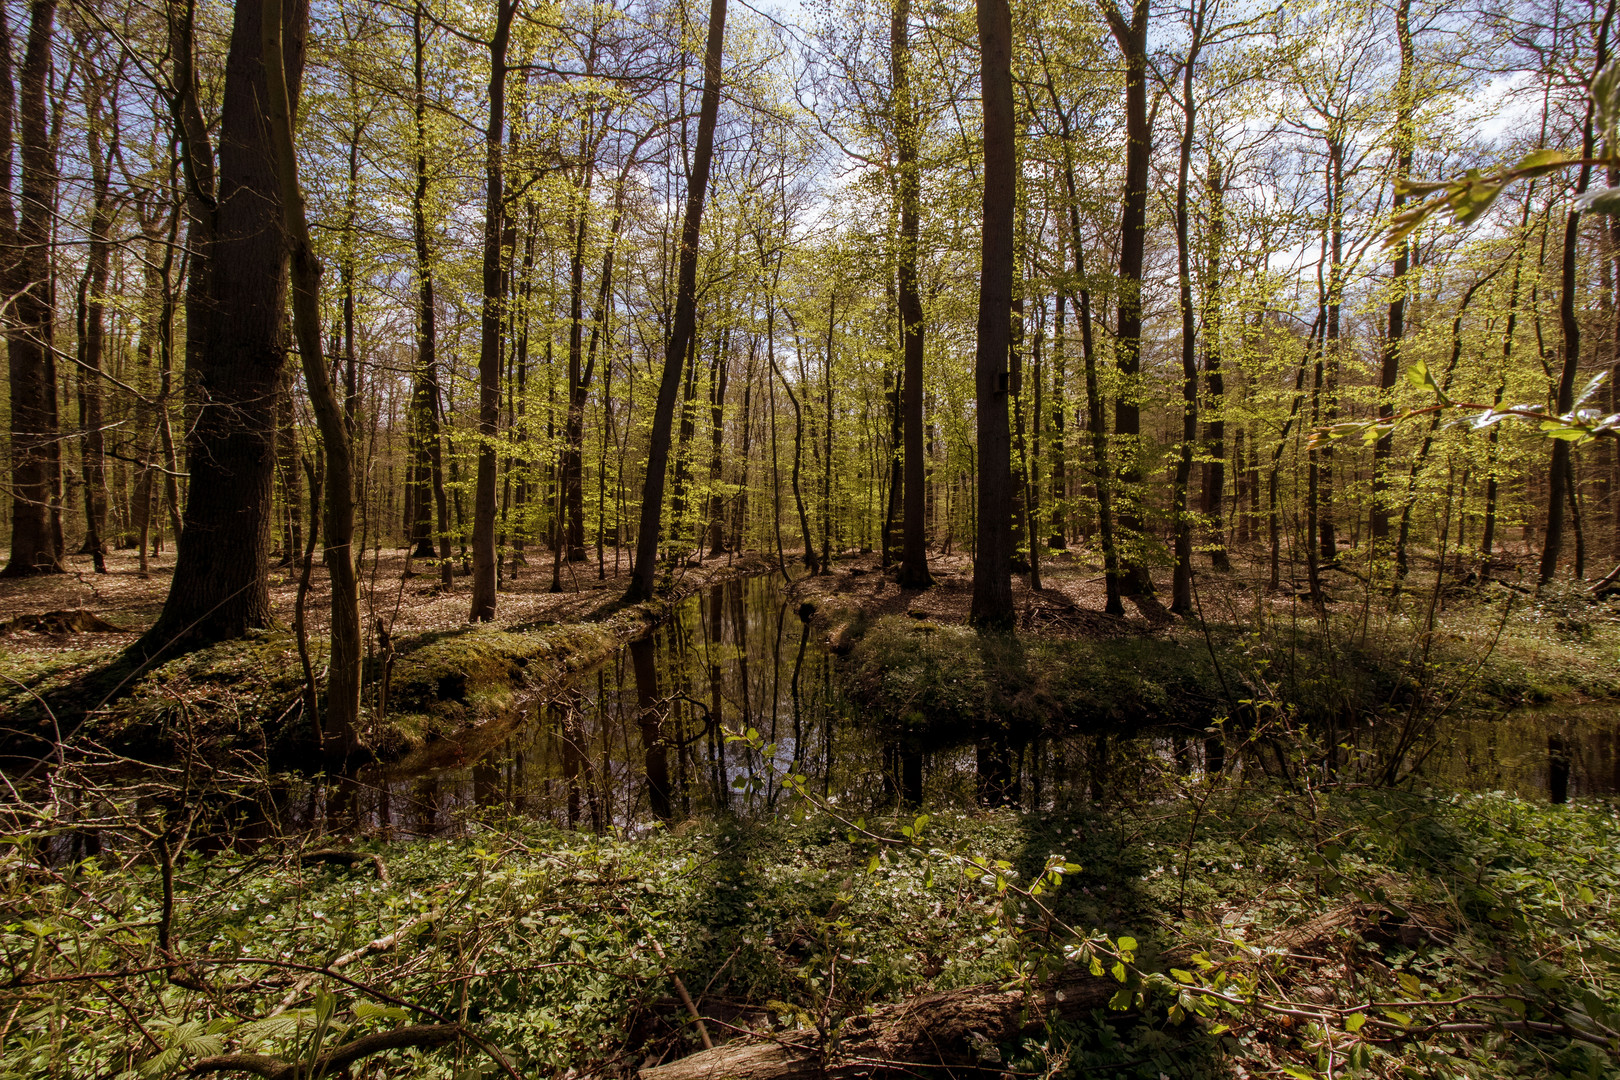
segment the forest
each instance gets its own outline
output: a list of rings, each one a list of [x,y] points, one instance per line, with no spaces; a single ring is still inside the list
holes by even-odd
[[[1616,0],[707,0],[0,0],[0,337],[7,355],[0,589],[0,1077],[609,1078],[644,1080],[1512,1077],[1620,1080],[1620,55]]]

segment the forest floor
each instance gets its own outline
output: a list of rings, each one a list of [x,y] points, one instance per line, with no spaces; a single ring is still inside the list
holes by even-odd
[[[107,558],[108,573],[96,575],[89,556],[69,557],[69,573],[0,582],[0,714],[30,717],[36,734],[49,738],[52,728],[72,730],[87,715],[96,714],[98,734],[133,752],[169,744],[174,722],[202,716],[210,740],[224,727],[239,735],[273,721],[282,745],[269,748],[283,765],[309,737],[306,719],[282,726],[301,700],[302,665],[292,631],[298,573],[280,566],[270,574],[270,594],[277,626],[244,642],[228,642],[168,660],[149,672],[135,667],[123,651],[157,619],[173,573],[172,555],[152,559],[144,577],[132,552],[113,552]],[[444,593],[431,571],[408,575],[402,550],[377,551],[363,569],[362,604],[374,724],[367,743],[383,757],[395,757],[437,737],[475,724],[511,701],[516,690],[549,686],[604,657],[663,618],[669,604],[707,585],[766,571],[774,565],[756,554],[721,556],[678,567],[658,600],[628,607],[620,601],[630,581],[628,552],[607,554],[600,579],[596,561],[562,566],[563,592],[550,592],[551,566],[547,553],[503,580],[495,621],[468,625],[469,585],[459,566],[453,590]],[[325,575],[317,562],[306,601],[310,657],[317,673],[324,661],[328,606]],[[386,701],[374,696],[384,673],[389,687]]]
[[[1616,1080],[1620,1003],[1620,878],[1611,855],[1620,841],[1620,814],[1602,801],[1554,807],[1517,798],[1266,781],[1256,769],[1232,776],[1177,775],[1151,756],[1152,778],[1031,812],[930,805],[928,815],[846,817],[813,805],[768,819],[691,821],[637,835],[571,831],[492,814],[463,838],[388,844],[292,834],[219,845],[205,816],[169,880],[140,838],[75,856],[35,860],[26,828],[0,848],[0,949],[20,962],[0,1024],[0,1076],[180,1076],[220,1070],[225,1052],[261,1054],[260,1068],[369,1046],[368,1078],[591,1076],[647,1080],[804,1080],[829,1075],[1043,1077],[1049,1080],[1246,1080],[1251,1077]],[[34,842],[44,848],[57,822],[45,820]]]

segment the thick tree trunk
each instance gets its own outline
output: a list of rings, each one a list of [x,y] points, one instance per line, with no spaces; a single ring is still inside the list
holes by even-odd
[[[633,603],[652,596],[662,515],[662,504],[676,400],[683,367],[695,327],[697,255],[719,103],[726,0],[711,0],[704,63],[704,77],[697,136],[681,233],[675,310],[654,414],[643,493],[634,574],[625,598]]]
[[[977,539],[975,551],[971,621],[984,628],[1011,628],[1015,615],[1011,590],[1011,456],[1008,407],[1016,184],[1015,119],[1011,68],[1012,36],[1009,0],[977,0],[977,16],[983,101],[984,179],[975,376],[978,460]]]
[[[482,300],[479,366],[478,444],[472,541],[473,579],[469,622],[488,621],[494,618],[497,600],[496,538],[498,437],[501,398],[502,336],[506,277],[503,266],[502,229],[504,198],[503,140],[508,43],[518,0],[496,0],[496,23],[490,43],[489,110],[485,136],[485,202],[482,269]]]
[[[14,577],[63,572],[63,561],[58,386],[54,349],[54,277],[50,246],[58,187],[55,150],[49,130],[47,99],[52,65],[51,47],[56,9],[55,0],[35,0],[30,5],[30,24],[18,86],[13,93],[10,68],[11,36],[6,29],[0,81],[4,81],[0,162],[6,167],[0,219],[10,252],[0,272],[6,302],[5,319],[11,401],[12,539],[9,561],[0,576]],[[21,136],[22,181],[20,218],[13,209],[10,184],[13,100]]]
[[[274,157],[264,111],[265,93],[260,0],[245,0],[235,6],[220,131],[217,191],[206,129],[198,103],[189,10],[172,4],[170,18],[171,54],[176,58],[174,118],[185,151],[191,267],[187,290],[187,381],[191,420],[187,428],[188,496],[174,579],[161,616],[136,647],[150,655],[179,641],[194,645],[238,637],[271,624],[267,574],[275,453],[275,401],[286,349],[285,320],[288,272]],[[304,24],[304,0],[294,0],[283,8],[285,68],[294,111],[304,58]]]

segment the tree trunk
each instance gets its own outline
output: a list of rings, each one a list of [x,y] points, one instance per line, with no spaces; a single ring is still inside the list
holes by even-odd
[[[1222,344],[1223,265],[1225,232],[1224,199],[1226,183],[1220,163],[1211,157],[1206,187],[1210,203],[1204,291],[1204,365],[1209,409],[1205,425],[1204,450],[1209,460],[1202,490],[1202,508],[1213,545],[1211,555],[1214,570],[1227,573],[1231,568],[1227,549],[1223,505],[1226,477],[1224,408],[1225,404],[1224,375],[1221,368]],[[1241,469],[1241,453],[1235,448],[1234,459]]]
[[[35,0],[30,5],[30,25],[17,89],[12,89],[9,29],[4,29],[3,89],[0,154],[6,177],[0,197],[0,224],[11,252],[0,270],[8,303],[5,322],[11,397],[12,541],[9,561],[0,576],[17,577],[64,571],[61,518],[61,461],[57,380],[54,350],[54,278],[50,247],[58,187],[56,155],[48,127],[47,97],[51,68],[51,46],[56,8],[55,0]],[[11,193],[12,110],[17,98],[22,166],[20,219],[13,208]]]
[[[293,325],[308,392],[322,437],[326,480],[323,513],[323,557],[330,584],[331,623],[327,703],[321,748],[329,755],[343,759],[358,749],[358,724],[361,695],[362,646],[354,538],[355,495],[353,441],[350,420],[332,384],[322,351],[319,307],[321,266],[311,245],[292,132],[291,78],[284,59],[283,34],[302,42],[307,26],[308,7],[295,1],[284,28],[281,0],[262,0],[262,53],[265,89],[264,105],[282,212],[282,239],[290,250]]]
[[[1413,115],[1415,107],[1413,40],[1409,23],[1411,0],[1397,0],[1395,13],[1397,37],[1400,51],[1400,66],[1396,90],[1396,158],[1391,213],[1399,215],[1408,197],[1403,186],[1412,171],[1415,139]],[[1410,255],[1409,241],[1403,239],[1396,246],[1392,269],[1391,296],[1388,309],[1388,327],[1383,349],[1379,383],[1378,418],[1387,422],[1394,414],[1393,394],[1399,378],[1400,352],[1404,337],[1405,302]],[[1371,516],[1371,538],[1375,547],[1388,539],[1390,508],[1386,500],[1388,460],[1392,450],[1393,430],[1385,430],[1378,436],[1373,448],[1373,506]]]
[[[110,194],[110,169],[119,147],[117,127],[110,128],[110,142],[103,148],[103,131],[106,120],[104,102],[108,89],[101,74],[87,70],[83,77],[87,116],[86,137],[92,184],[92,200],[85,273],[81,281],[79,301],[79,373],[81,425],[83,429],[82,462],[86,534],[80,554],[91,554],[96,573],[105,573],[108,494],[105,473],[104,415],[101,376],[105,346],[105,316],[112,228],[116,210]]]
[[[710,399],[711,449],[709,468],[710,492],[706,514],[707,538],[710,555],[719,556],[725,554],[724,501],[721,489],[724,474],[722,453],[725,422],[725,400],[730,364],[729,334],[728,346],[717,351],[710,368]]]
[[[1049,70],[1044,70],[1045,58],[1043,54],[1043,75],[1049,98],[1060,123],[1071,242],[1074,250],[1077,310],[1080,326],[1086,394],[1087,428],[1090,435],[1098,519],[1098,531],[1103,550],[1105,577],[1105,612],[1123,616],[1118,554],[1114,538],[1111,482],[1103,404],[1099,386],[1092,321],[1091,295],[1086,276],[1070,118],[1059,101]]]
[[[1580,361],[1580,325],[1575,303],[1580,212],[1571,210],[1566,219],[1561,266],[1560,318],[1563,335],[1563,361],[1556,389],[1555,411],[1562,415],[1573,409],[1575,381]],[[1546,518],[1538,582],[1544,585],[1555,576],[1562,551],[1571,444],[1567,439],[1553,440],[1549,469]],[[1601,71],[1607,62],[1607,42],[1613,11],[1612,3],[1606,13],[1597,38],[1594,72]],[[1583,131],[1582,158],[1590,159],[1594,151],[1593,107],[1588,101]],[[1577,197],[1589,187],[1591,169],[1590,164],[1582,164],[1575,191]]]
[[[662,513],[662,503],[676,399],[684,363],[695,328],[697,259],[704,202],[709,176],[719,101],[726,0],[710,0],[699,123],[680,241],[676,303],[653,420],[641,510],[636,563],[626,599],[632,602],[648,599],[652,596]]]
[[[903,416],[904,434],[902,516],[901,587],[926,588],[933,584],[927,561],[926,518],[926,462],[924,448],[924,316],[918,284],[920,216],[919,124],[912,86],[909,35],[910,0],[894,0],[891,16],[891,75],[893,84],[900,215],[900,245],[898,254],[897,297],[902,329],[903,376],[897,391]]]
[[[834,402],[833,379],[834,347],[836,295],[829,297],[829,320],[827,341],[826,364],[824,371],[825,443],[822,502],[823,506],[823,521],[822,572],[830,572],[832,559],[831,548],[832,526],[835,511],[831,499],[833,463],[834,420],[833,411]]]
[[[174,578],[161,616],[136,646],[150,655],[179,641],[193,646],[237,637],[271,624],[267,574],[274,469],[275,399],[286,349],[285,320],[288,269],[273,151],[263,109],[265,98],[261,1],[245,0],[235,6],[220,131],[217,187],[192,64],[194,49],[189,9],[175,3],[170,9],[170,38],[175,74],[174,121],[185,153],[191,266],[187,290],[187,381],[191,418],[187,431],[188,495]],[[286,33],[284,51],[289,96],[294,112],[304,59],[304,34]],[[304,27],[304,0],[296,0],[282,9],[289,26]]]
[[[1065,425],[1066,354],[1065,327],[1066,295],[1060,290],[1055,297],[1055,323],[1050,401],[1047,414],[1051,422],[1050,447],[1050,483],[1051,505],[1049,516],[1051,527],[1048,544],[1051,549],[1061,551],[1067,548],[1069,510],[1066,469]]]
[[[791,482],[805,547],[803,560],[812,575],[820,574],[821,570],[815,552],[812,533],[800,482],[804,436],[803,408],[789,383],[776,365],[773,350],[769,353],[772,366],[788,395],[795,413],[795,440]],[[796,342],[799,337],[796,325],[793,326]],[[790,324],[794,321],[789,311]]]
[[[504,197],[503,140],[508,43],[518,0],[496,0],[496,23],[490,43],[489,112],[485,135],[485,203],[482,268],[482,300],[479,366],[478,444],[472,545],[473,577],[469,622],[490,621],[494,617],[497,600],[496,530],[498,433],[501,401],[502,336],[506,276],[503,271],[502,228]]]
[[[1121,228],[1116,353],[1121,385],[1115,404],[1115,431],[1121,458],[1119,472],[1121,505],[1116,516],[1119,529],[1129,543],[1121,559],[1120,591],[1127,595],[1151,595],[1154,587],[1140,549],[1143,540],[1140,501],[1141,468],[1140,385],[1143,268],[1145,255],[1147,186],[1151,151],[1151,134],[1146,85],[1149,0],[1133,0],[1129,23],[1111,0],[1103,10],[1124,59],[1126,74],[1126,151],[1124,203]]]
[[[437,549],[441,587],[447,593],[454,585],[450,543],[451,524],[445,488],[439,419],[441,404],[436,348],[436,309],[435,282],[426,215],[429,180],[427,164],[426,23],[425,0],[417,0],[413,10],[413,100],[415,148],[412,222],[417,282],[417,362],[412,397],[414,456],[417,471],[416,520],[413,530],[419,556],[434,556],[431,532],[432,513],[437,510]]]
[[[1193,96],[1194,71],[1202,41],[1205,5],[1199,2],[1191,9],[1189,50],[1182,65],[1181,80],[1183,122],[1178,161],[1175,220],[1181,327],[1182,393],[1182,435],[1177,455],[1172,492],[1174,566],[1171,611],[1185,616],[1192,612],[1192,523],[1189,493],[1198,421],[1198,386],[1196,320],[1193,305],[1190,242],[1189,185],[1191,160],[1195,133],[1196,105]]]
[[[984,628],[1011,628],[1015,615],[1011,590],[1011,472],[1008,406],[1016,183],[1014,96],[1011,70],[1012,34],[1009,0],[976,0],[983,106],[984,166],[983,215],[975,372],[978,473],[977,525],[971,616],[973,623]]]

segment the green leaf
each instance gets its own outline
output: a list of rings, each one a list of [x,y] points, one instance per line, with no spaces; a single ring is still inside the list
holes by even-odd
[[[1407,378],[1410,384],[1419,389],[1439,389],[1425,362],[1418,360],[1407,368]]]
[[[1542,421],[1539,428],[1545,437],[1566,441],[1581,441],[1588,437],[1588,432],[1581,427],[1571,425],[1560,420],[1551,419]]]
[[[1367,1018],[1366,1014],[1358,1012],[1352,1014],[1346,1018],[1344,1026],[1347,1031],[1353,1033],[1358,1031],[1365,1025]]]
[[[1117,939],[1117,947],[1123,952],[1135,952],[1138,947],[1138,942],[1133,937],[1127,936],[1122,936]]]
[[[1195,980],[1191,973],[1182,969],[1172,968],[1170,972],[1171,976],[1179,982],[1183,984],[1193,984]]]
[[[1572,163],[1570,158],[1561,151],[1553,149],[1541,149],[1533,151],[1524,157],[1511,171],[1519,176],[1526,178],[1539,176],[1562,168]]]

